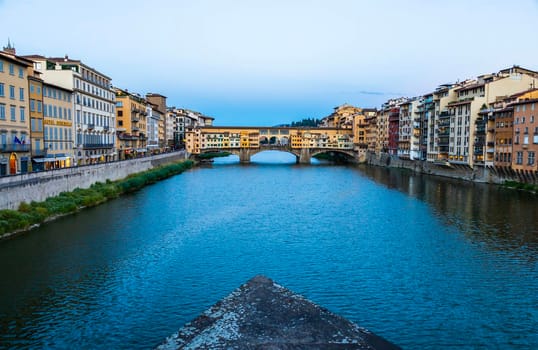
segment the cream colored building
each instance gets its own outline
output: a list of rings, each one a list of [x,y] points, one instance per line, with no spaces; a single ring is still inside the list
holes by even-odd
[[[28,89],[29,83],[28,76],[33,74],[32,67],[32,62],[22,57],[16,55],[15,49],[9,44],[0,53],[0,175],[12,175],[31,171],[30,154],[31,146],[29,118],[29,96]]]
[[[448,159],[449,163],[466,165],[473,167],[474,163],[473,158],[473,142],[475,138],[475,126],[481,109],[486,108],[493,104],[501,98],[509,96],[529,89],[538,77],[538,72],[537,72],[515,66],[510,68],[499,71],[499,73],[483,75],[472,81],[466,82],[454,89],[457,95],[457,100],[447,104],[447,111],[450,116],[450,133]],[[494,149],[490,150],[493,154]]]
[[[34,68],[42,73],[42,78],[46,82],[73,92],[72,100],[74,115],[72,116],[74,124],[74,136],[75,158],[74,165],[92,164],[116,160],[117,154],[115,147],[115,94],[111,85],[111,78],[78,60],[74,60],[68,57],[51,57],[47,58],[39,55],[31,55],[26,57],[34,61]]]
[[[73,100],[72,102],[73,91],[62,87],[45,82],[43,85],[44,126],[44,139],[46,154],[42,160],[45,169],[53,169],[74,166],[75,153],[73,109]]]

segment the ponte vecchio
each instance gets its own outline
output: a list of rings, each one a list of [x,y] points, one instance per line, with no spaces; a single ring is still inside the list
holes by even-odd
[[[250,157],[257,153],[268,150],[279,150],[294,154],[297,158],[297,162],[303,164],[309,164],[312,157],[318,154],[330,152],[336,152],[347,155],[354,160],[358,160],[359,152],[354,149],[353,134],[353,129],[333,128],[276,127],[244,127],[234,126],[228,127],[220,126],[205,126],[186,130],[186,149],[190,154],[195,155],[211,152],[227,152],[239,156],[241,164],[250,162]]]

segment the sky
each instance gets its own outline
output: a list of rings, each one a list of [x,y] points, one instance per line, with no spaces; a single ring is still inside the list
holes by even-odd
[[[0,0],[0,43],[3,47],[10,38],[19,55],[36,54],[55,57],[68,55],[111,77],[113,85],[140,94],[151,92],[167,96],[167,105],[195,110],[214,117],[216,125],[272,126],[308,118],[321,118],[331,113],[336,106],[347,103],[362,107],[378,107],[389,98],[418,96],[432,91],[440,84],[471,78],[515,65],[538,71],[538,0],[406,0],[163,0],[100,0],[84,1]]]

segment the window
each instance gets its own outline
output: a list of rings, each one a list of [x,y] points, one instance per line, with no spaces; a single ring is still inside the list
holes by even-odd
[[[37,112],[40,113],[42,112],[42,103],[41,101],[37,101]]]
[[[30,93],[32,93],[32,95],[35,91],[35,86],[32,84],[30,84]]]
[[[6,116],[5,104],[1,104],[0,102],[0,120],[5,120]]]
[[[24,78],[24,71],[22,67],[19,67],[18,72],[19,72],[18,76],[19,74],[19,78]]]
[[[10,86],[10,99],[15,99],[15,86],[11,85]]]
[[[527,134],[525,134],[524,137],[523,144],[526,145],[529,143],[529,138]]]
[[[528,154],[528,165],[534,165],[535,163],[535,152],[533,151],[529,151]]]
[[[14,75],[15,74],[14,71],[14,64],[9,64],[9,73],[10,75]]]
[[[24,101],[24,88],[19,88],[19,97],[20,101]]]
[[[43,120],[41,119],[37,119],[38,126],[38,130],[36,131],[41,132],[43,131]]]
[[[523,160],[523,153],[522,151],[518,151],[516,155],[517,156],[516,160],[516,164],[522,164]]]
[[[5,96],[4,83],[0,83],[0,97],[4,97]]]
[[[534,115],[533,115],[531,116],[530,117],[530,121],[528,122],[533,123],[534,123]]]
[[[37,119],[33,118],[31,118],[31,131],[33,132],[37,131],[36,127],[37,127],[36,123]]]
[[[41,87],[37,86],[36,89],[36,93],[39,95],[41,95]]]
[[[30,101],[30,110],[31,112],[35,112],[35,101],[36,100],[32,99]]]
[[[4,71],[3,64],[4,64],[3,61],[0,60],[0,72],[3,72]]]
[[[10,107],[10,113],[11,121],[16,121],[16,106],[12,105]]]
[[[25,121],[25,109],[24,107],[20,107],[20,121],[23,122]]]

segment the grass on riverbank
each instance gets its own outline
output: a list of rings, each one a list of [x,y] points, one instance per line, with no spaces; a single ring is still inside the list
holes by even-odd
[[[517,182],[515,181],[504,181],[503,186],[532,192],[537,193],[538,193],[538,185]]]
[[[29,228],[33,225],[40,224],[47,220],[58,216],[76,212],[82,208],[94,206],[124,194],[136,191],[145,186],[170,177],[180,173],[192,167],[193,162],[189,160],[183,162],[170,164],[159,167],[143,172],[131,175],[121,180],[116,181],[98,182],[94,184],[89,188],[83,189],[78,188],[71,192],[62,192],[57,196],[48,198],[42,202],[21,203],[18,210],[0,210],[0,235],[20,230],[24,230]]]

